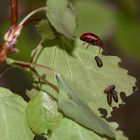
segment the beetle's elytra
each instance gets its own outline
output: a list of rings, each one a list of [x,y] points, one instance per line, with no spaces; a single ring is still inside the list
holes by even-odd
[[[116,88],[115,85],[111,85],[107,87],[104,91],[105,94],[107,94],[107,101],[110,106],[112,102],[112,97],[115,102],[118,102],[118,98],[117,93],[115,89]]]
[[[80,36],[80,40],[84,41],[85,43],[83,44],[88,43],[88,47],[87,45],[86,50],[89,46],[90,45],[95,45],[99,47],[99,49],[100,47],[99,52],[101,48],[103,49],[104,48],[104,44],[102,40],[96,35],[92,33],[85,33]]]

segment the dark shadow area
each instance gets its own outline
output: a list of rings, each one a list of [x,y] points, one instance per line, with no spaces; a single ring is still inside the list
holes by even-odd
[[[101,117],[101,118],[105,118],[106,120],[107,116],[107,110],[103,108],[99,108],[99,111],[102,116]]]
[[[13,93],[18,94],[23,97],[26,101],[29,101],[29,99],[26,95],[25,93],[27,89],[31,89],[32,87],[32,75],[27,72],[24,71],[20,69],[14,68],[9,68],[8,70],[4,72],[2,76],[0,78],[0,87],[2,87],[10,89]]]
[[[43,136],[39,135],[34,135],[36,136],[32,139],[35,140],[46,140],[48,139]]]

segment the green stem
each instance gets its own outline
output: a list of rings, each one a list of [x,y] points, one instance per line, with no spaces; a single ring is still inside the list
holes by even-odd
[[[40,55],[44,48],[42,45],[42,44],[44,40],[42,40],[39,44],[33,51],[32,56],[30,62],[35,63],[36,63],[36,62],[38,59]]]
[[[43,7],[36,9],[27,15],[18,25],[19,26],[23,26],[26,21],[32,16],[37,13],[42,11],[46,11],[46,7]]]

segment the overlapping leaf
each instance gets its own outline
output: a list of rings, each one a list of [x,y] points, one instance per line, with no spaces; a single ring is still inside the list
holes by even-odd
[[[58,82],[59,87],[58,104],[59,107],[66,115],[82,125],[93,131],[94,131],[100,134],[101,135],[106,135],[110,137],[115,137],[115,131],[106,123],[95,114],[90,108],[86,102],[82,99],[80,93],[81,95],[84,91],[79,90],[75,88],[77,84],[76,83],[72,83],[69,81],[68,81],[63,77],[59,75],[56,75],[56,78]]]
[[[43,92],[39,92],[39,90],[35,97],[32,98],[28,104],[27,109],[27,118],[29,125],[33,132],[34,132],[39,135],[43,134],[47,134],[48,130],[54,130],[58,126],[60,121],[62,118],[62,116],[58,111],[56,102],[45,93]],[[33,89],[33,95],[35,91]]]
[[[52,40],[56,38],[54,33],[51,28],[48,21],[46,20],[42,20],[36,27],[38,32],[42,38],[43,39]]]
[[[72,38],[74,31],[76,27],[76,18],[74,13],[73,10],[69,4],[67,0],[47,0],[47,4],[46,2],[47,8],[47,17],[50,23],[56,30],[58,32],[64,35],[69,38]]]
[[[0,123],[0,139],[5,140],[29,140],[33,139],[34,134],[33,134],[28,125],[26,117],[26,105],[27,105],[25,101],[20,96],[16,95],[8,90],[9,89],[0,88]]]

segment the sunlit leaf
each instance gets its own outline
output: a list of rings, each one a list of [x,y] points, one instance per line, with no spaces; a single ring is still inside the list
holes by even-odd
[[[54,69],[65,77],[76,82],[79,85],[87,92],[80,96],[89,103],[89,105],[94,106],[94,110],[96,110],[96,113],[99,113],[98,109],[101,107],[107,109],[107,110],[109,114],[113,107],[116,106],[116,107],[121,103],[123,103],[120,97],[120,92],[125,92],[126,96],[130,96],[133,92],[132,87],[136,85],[135,84],[136,81],[134,77],[128,75],[126,70],[120,67],[119,66],[119,62],[121,62],[120,58],[119,58],[115,56],[109,56],[99,55],[99,50],[100,49],[95,46],[90,46],[87,50],[86,48],[85,50],[86,46],[82,46],[82,42],[78,40],[76,44],[76,48],[73,53],[74,54],[70,55],[64,50],[56,46],[52,47],[47,47],[43,50],[42,54],[38,59],[37,63],[45,65],[50,67]],[[116,86],[116,90],[118,91],[119,102],[117,103],[112,102],[112,106],[111,108],[108,104],[106,100],[106,94],[104,94],[104,90],[107,86],[112,85],[112,84]],[[36,69],[38,70],[40,74],[46,74],[48,80],[53,83],[57,85],[57,83],[55,79],[55,76],[48,71],[41,69]],[[98,67],[95,61],[95,56],[98,56],[102,59],[103,65],[102,69]],[[55,90],[54,90],[48,86],[47,85],[47,89],[50,93],[52,92],[56,94],[56,97],[58,93],[55,93]],[[62,43],[62,48],[66,48],[64,47]],[[46,86],[43,87],[46,88]]]
[[[56,102],[52,99],[45,93],[44,92],[40,92],[38,91],[37,95],[31,99],[29,103],[28,102],[27,111],[27,118],[29,125],[33,132],[34,132],[39,135],[43,134],[47,134],[48,129],[49,130],[53,130],[58,126],[60,121],[62,118],[62,116],[58,111]]]
[[[101,137],[95,133],[85,128],[71,120],[64,118],[61,122],[58,128],[56,129],[52,135],[52,137],[47,140],[108,140],[107,138],[103,137]],[[116,134],[116,140],[129,140],[124,136],[122,136],[121,132],[118,131]]]
[[[26,108],[27,104],[26,103],[20,96],[16,95],[8,90],[9,89],[0,88],[0,123],[0,139],[5,140],[29,140],[33,139],[34,135],[30,129],[27,122],[26,113]]]
[[[82,96],[82,92],[86,92],[82,90],[81,91],[76,89],[76,83],[72,83],[59,75],[56,75],[56,76],[60,90],[58,98],[58,105],[59,107],[64,113],[65,114],[77,122],[86,127],[102,135],[106,135],[111,137],[115,137],[115,133],[113,129],[106,123],[101,119],[89,108],[88,103],[85,103],[84,100],[83,101],[81,97],[80,99],[80,93]]]
[[[99,48],[95,46],[92,46],[87,49],[86,50],[86,46],[82,46],[82,42],[78,40],[75,45],[75,49],[71,55],[65,51],[63,44],[62,43],[61,49],[57,45],[53,47],[48,47],[46,46],[42,52],[42,54],[38,59],[37,63],[48,66],[52,68],[56,71],[61,74],[68,79],[75,82],[76,83],[75,85],[78,90],[83,92],[78,93],[77,96],[85,103],[90,107],[97,116],[101,116],[99,109],[100,108],[106,109],[108,113],[108,117],[109,117],[113,107],[118,107],[120,103],[124,103],[120,97],[120,92],[124,92],[127,96],[131,95],[133,92],[132,88],[135,84],[136,81],[134,77],[128,75],[126,70],[122,68],[120,68],[118,64],[121,60],[117,57],[113,56],[109,56],[99,55]],[[104,89],[110,85],[115,85],[118,93],[118,97],[119,99],[118,103],[112,102],[112,107],[110,107],[107,102],[106,95],[105,93],[104,95]],[[57,86],[57,81],[56,83],[55,75],[53,74],[49,71],[41,69],[37,69],[40,74],[46,74],[47,78],[48,82],[49,81],[56,86]],[[51,87],[49,85],[45,85],[41,87],[50,93],[55,97],[57,98],[59,93]],[[99,56],[102,59],[103,63],[103,67],[101,68],[98,67],[95,61],[95,56]]]

